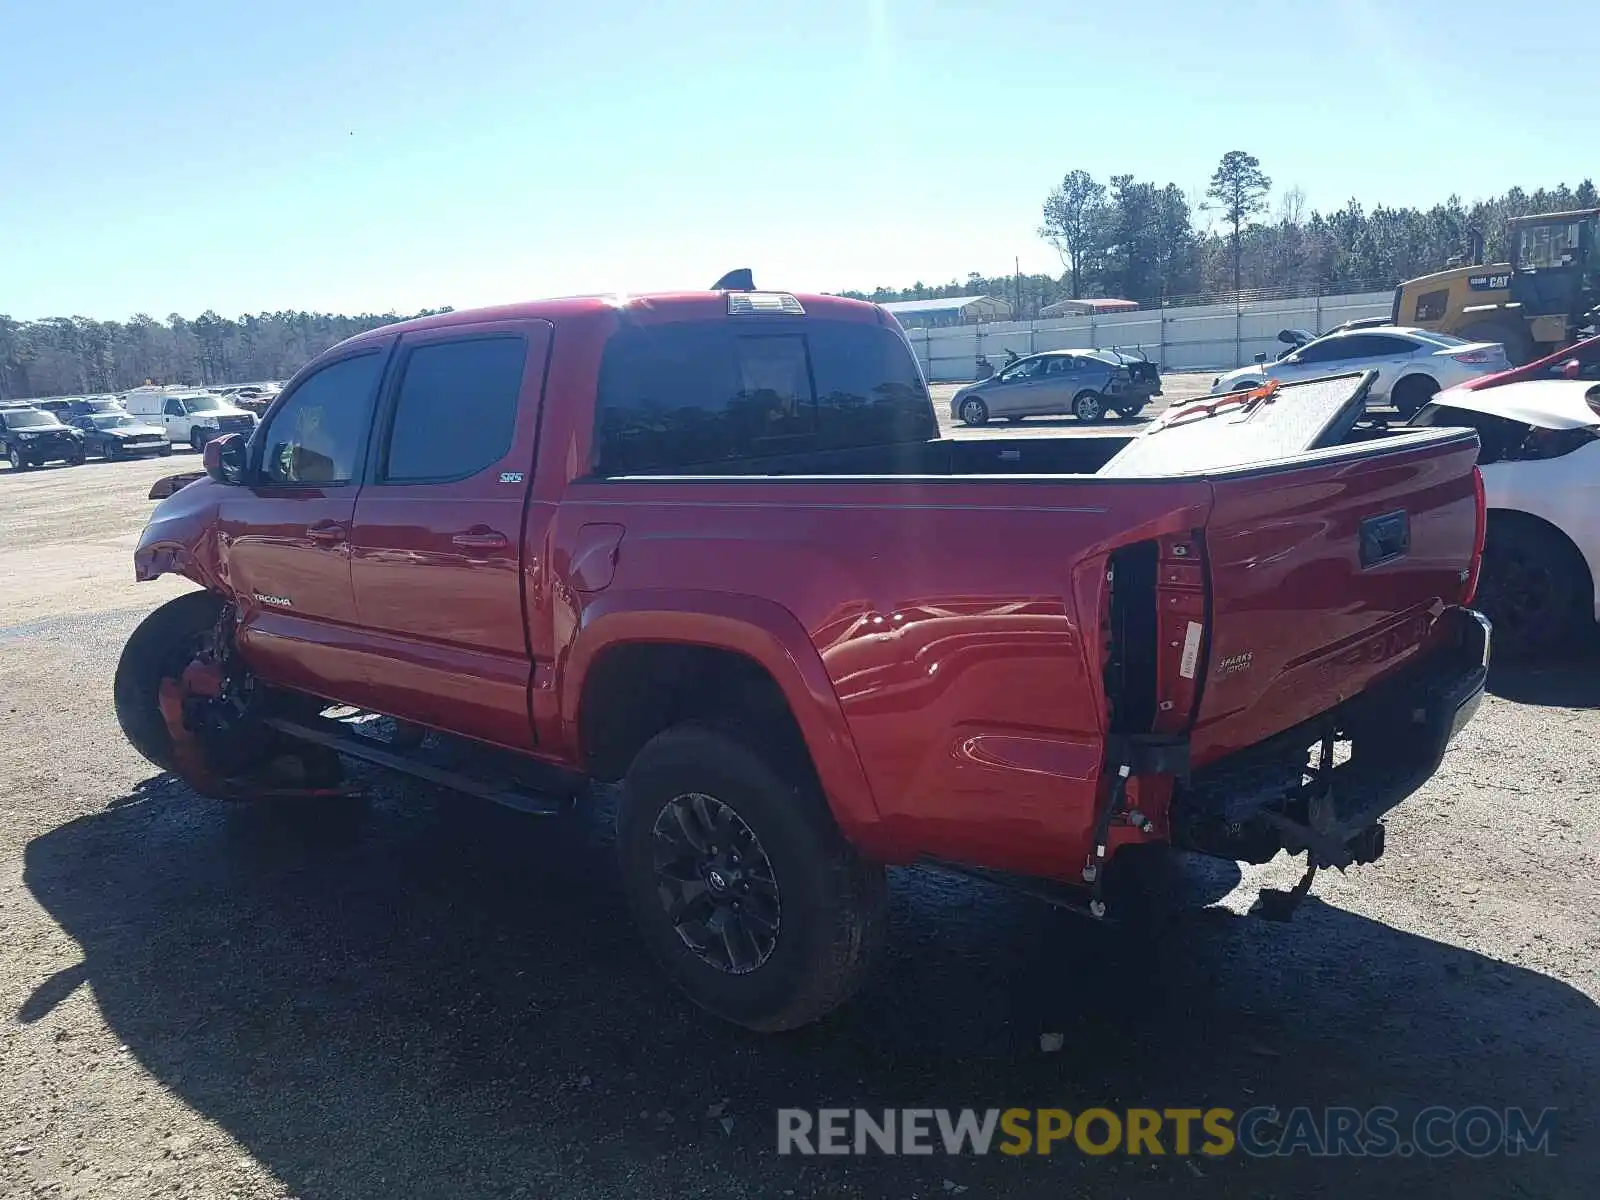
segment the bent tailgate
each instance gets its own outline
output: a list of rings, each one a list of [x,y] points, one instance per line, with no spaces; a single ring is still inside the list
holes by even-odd
[[[1313,452],[1276,463],[1209,474],[1215,496],[1205,533],[1211,599],[1200,699],[1191,743],[1197,764],[1259,741],[1337,705],[1414,656],[1427,642],[1435,619],[1445,606],[1464,602],[1479,520],[1473,475],[1479,443],[1471,430],[1447,430],[1424,440],[1409,432],[1353,446]]]

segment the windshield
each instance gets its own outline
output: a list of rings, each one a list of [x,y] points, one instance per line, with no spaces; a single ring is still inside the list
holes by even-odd
[[[126,414],[110,414],[103,416],[96,416],[92,418],[93,423],[97,428],[106,429],[123,427],[138,426],[143,423]]]
[[[181,398],[186,412],[191,414],[208,412],[225,411],[228,407],[220,398],[212,395],[200,395]]]
[[[53,414],[34,410],[9,411],[0,415],[7,428],[16,429],[59,426],[60,422]]]

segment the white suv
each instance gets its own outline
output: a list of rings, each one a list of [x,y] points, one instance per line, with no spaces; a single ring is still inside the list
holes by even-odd
[[[1286,382],[1357,371],[1376,370],[1379,374],[1369,395],[1368,404],[1392,404],[1405,419],[1413,415],[1437,392],[1482,375],[1505,370],[1510,366],[1501,343],[1469,342],[1451,336],[1408,327],[1380,326],[1336,331],[1314,339],[1270,362],[1265,361],[1217,376],[1210,391],[1215,395],[1252,388],[1270,378]]]

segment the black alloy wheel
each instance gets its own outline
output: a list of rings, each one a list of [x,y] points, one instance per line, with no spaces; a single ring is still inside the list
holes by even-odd
[[[712,795],[689,793],[672,798],[662,807],[653,824],[653,856],[658,899],[679,938],[702,962],[730,974],[745,974],[765,964],[775,949],[782,918],[781,898],[770,860],[756,835],[739,815]]]

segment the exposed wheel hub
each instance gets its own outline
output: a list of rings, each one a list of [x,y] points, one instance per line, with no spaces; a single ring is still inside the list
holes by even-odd
[[[779,892],[770,861],[754,832],[730,807],[703,792],[678,796],[663,806],[653,825],[654,861],[658,899],[681,940],[704,963],[731,974],[746,974],[763,965],[775,950],[781,917]]]

